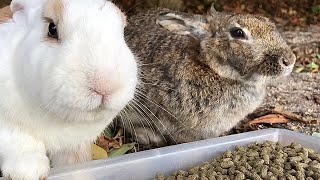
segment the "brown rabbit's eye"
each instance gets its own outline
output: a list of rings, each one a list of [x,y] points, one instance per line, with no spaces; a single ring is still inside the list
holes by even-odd
[[[58,39],[58,31],[56,26],[52,21],[49,25],[48,30],[48,36],[52,38]]]
[[[244,38],[245,38],[245,34],[241,28],[235,27],[236,28],[231,28],[230,31],[231,36],[234,38],[239,38],[237,39]]]

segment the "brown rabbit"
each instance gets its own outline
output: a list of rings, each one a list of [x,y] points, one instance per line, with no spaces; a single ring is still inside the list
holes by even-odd
[[[154,9],[147,12],[133,16],[129,20],[129,25],[126,30],[126,38],[130,47],[140,59],[140,73],[142,81],[139,85],[135,98],[121,115],[123,125],[142,145],[149,145],[164,146],[167,139],[171,143],[180,143],[187,142],[220,136],[232,128],[249,113],[253,112],[264,99],[266,86],[273,79],[289,75],[293,68],[296,57],[283,39],[273,23],[264,17],[247,14],[233,14],[217,12],[212,5],[211,12],[206,16],[189,14],[162,9]]]

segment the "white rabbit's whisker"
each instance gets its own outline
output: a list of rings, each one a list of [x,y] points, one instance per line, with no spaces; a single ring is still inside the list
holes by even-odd
[[[129,106],[132,107],[132,111],[133,110],[137,113],[133,113],[136,119],[140,119],[139,120],[145,131],[146,133],[147,131],[147,130],[144,125],[143,121],[135,114],[139,113],[137,114],[142,117],[144,121],[145,119],[146,121],[146,122],[151,130],[152,130],[153,136],[154,137],[156,137],[156,131],[153,126],[149,119],[145,114],[145,113],[140,111],[141,107],[138,106],[138,104],[132,104],[135,102],[131,102],[130,101]],[[162,136],[166,142],[166,140],[165,137],[162,134]]]
[[[147,107],[142,103],[138,101],[137,102],[133,100],[133,102],[137,103],[137,104],[142,106],[143,108],[141,109],[144,109],[148,111],[149,113],[147,114],[151,114],[153,117],[157,118],[156,119],[161,125],[168,133],[168,134],[172,140],[173,140],[175,144],[178,144],[170,132],[167,128],[157,116]],[[158,128],[160,132],[162,131]],[[157,124],[155,123],[154,123],[155,125]]]

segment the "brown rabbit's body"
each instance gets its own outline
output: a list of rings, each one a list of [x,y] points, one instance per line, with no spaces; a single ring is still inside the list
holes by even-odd
[[[134,126],[134,130],[129,130],[139,143],[145,145],[165,145],[165,139],[174,143],[189,142],[218,136],[228,131],[249,113],[255,110],[263,100],[265,93],[266,81],[264,76],[254,75],[255,71],[262,71],[264,65],[253,64],[249,67],[247,62],[228,60],[233,56],[246,59],[254,57],[249,46],[239,50],[244,52],[236,55],[237,51],[227,52],[230,45],[237,48],[237,44],[232,44],[225,39],[229,36],[222,36],[218,39],[211,28],[216,29],[214,25],[203,16],[199,16],[184,14],[177,16],[173,13],[164,13],[168,10],[152,10],[144,14],[139,14],[129,19],[129,25],[126,30],[126,37],[130,47],[140,60],[141,81],[137,91],[135,100],[129,104],[123,122],[131,121],[133,124],[124,124],[128,128]],[[284,47],[285,51],[291,52],[283,41],[280,48]],[[185,29],[190,23],[191,27]],[[279,71],[278,67],[273,71]]]

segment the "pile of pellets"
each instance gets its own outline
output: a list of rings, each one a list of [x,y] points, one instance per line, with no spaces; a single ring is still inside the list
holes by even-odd
[[[271,141],[267,141],[263,143],[253,143],[246,147],[236,146],[233,152],[228,150],[221,155],[210,162],[206,162],[200,166],[194,167],[186,171],[181,170],[177,171],[172,175],[168,177],[161,173],[157,174],[155,180],[245,180],[249,179],[256,180],[320,180],[320,154],[311,149],[302,147],[301,145],[296,143],[286,146]]]

